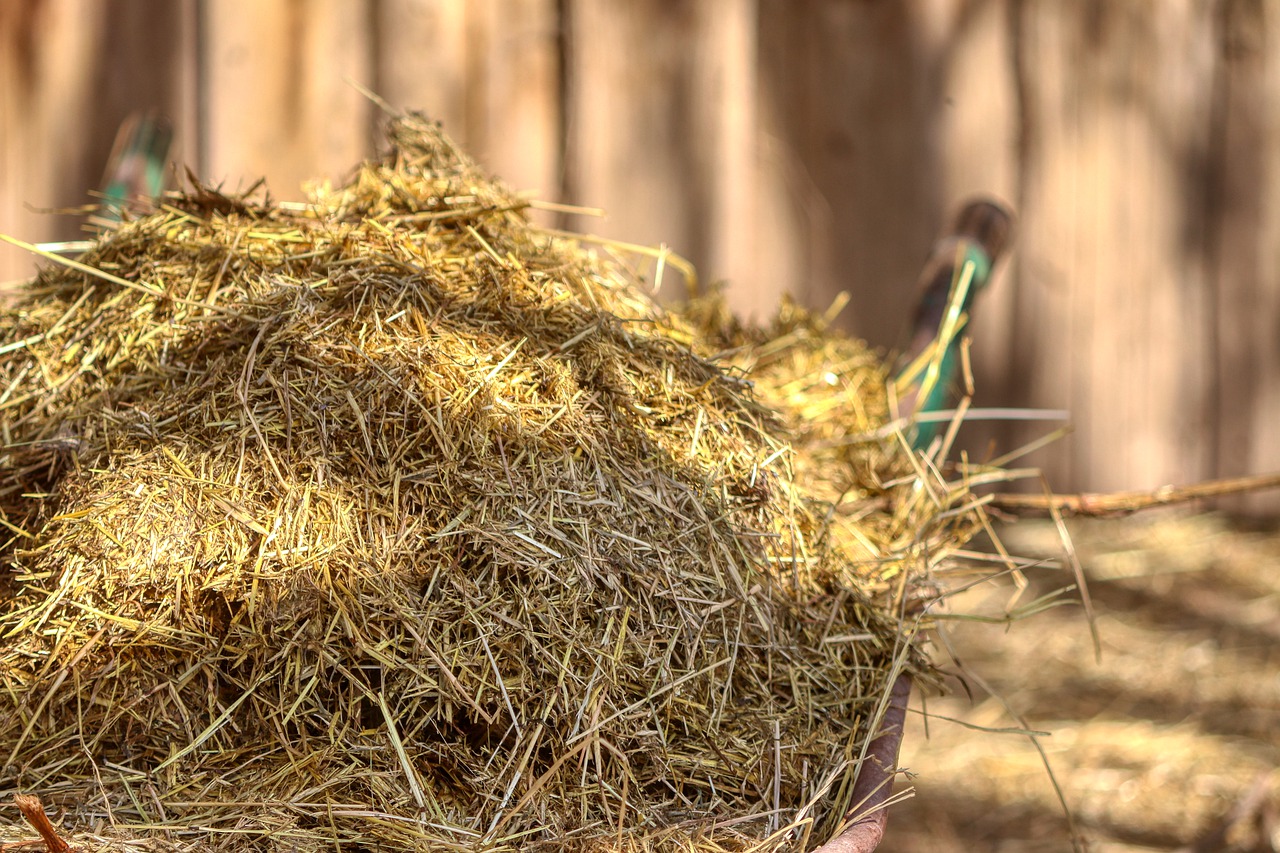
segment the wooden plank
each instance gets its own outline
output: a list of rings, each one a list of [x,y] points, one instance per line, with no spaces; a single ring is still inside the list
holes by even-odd
[[[304,181],[323,178],[341,180],[355,163],[372,152],[374,135],[373,105],[348,80],[367,85],[373,77],[372,32],[368,3],[348,0],[223,0],[203,6],[203,62],[200,97],[205,145],[200,166],[202,177],[234,191],[264,176],[275,198],[300,199]]]
[[[49,216],[40,209],[75,207],[90,201],[89,191],[99,185],[116,130],[130,111],[159,107],[180,122],[192,100],[189,50],[195,10],[194,0],[160,4],[143,0],[14,0],[0,4],[0,127],[0,230],[33,241],[76,239],[82,235],[80,216]],[[30,275],[34,262],[24,254],[8,246],[0,248],[0,281]]]
[[[449,135],[469,145],[468,128],[468,25],[470,4],[452,2],[448,0],[382,0],[376,7],[375,31],[377,47],[370,86],[396,109],[421,110],[442,123]]]
[[[1067,4],[1034,2],[1019,4],[1015,48],[1021,85],[1021,234],[1016,265],[1016,318],[1010,370],[1026,404],[1070,408],[1078,429],[1069,442],[1050,451],[1046,467],[1056,484],[1068,489],[1119,490],[1196,480],[1211,473],[1212,427],[1203,394],[1209,383],[1208,291],[1195,206],[1202,196],[1212,91],[1214,45],[1207,5],[1184,2],[1164,4],[1158,18],[1131,4]]]
[[[1216,105],[1212,171],[1213,187],[1204,223],[1211,239],[1209,261],[1214,297],[1216,362],[1203,398],[1217,417],[1216,474],[1222,476],[1280,470],[1280,444],[1274,439],[1280,418],[1280,254],[1280,121],[1275,114],[1275,93],[1280,90],[1280,64],[1273,55],[1280,38],[1280,16],[1273,5],[1248,2],[1221,3],[1214,29],[1222,48],[1218,70],[1220,102]],[[1280,499],[1267,495],[1233,503],[1233,509],[1255,512],[1280,510]]]
[[[567,197],[573,202],[606,208],[609,217],[603,221],[576,221],[573,226],[627,241],[655,246],[665,244],[695,263],[706,280],[737,274],[748,256],[742,247],[754,238],[747,224],[752,216],[753,106],[753,0],[730,0],[714,4],[660,0],[570,0],[567,7],[565,154]],[[679,281],[671,295],[683,296]]]
[[[469,133],[476,141],[476,154],[486,166],[516,188],[536,193],[541,199],[560,201],[562,188],[561,67],[560,24],[556,0],[489,0],[483,3],[468,4],[476,19],[471,29],[474,79],[468,82],[474,98]]]
[[[442,122],[447,132],[484,166],[515,187],[535,192],[540,198],[556,201],[561,196],[560,25],[556,0],[476,0],[463,4],[441,0],[389,0],[377,6],[376,90],[398,108],[420,110]]]
[[[762,0],[760,21],[761,131],[782,167],[769,186],[791,185],[791,198],[774,195],[760,201],[765,210],[789,206],[800,225],[784,230],[789,261],[774,266],[774,274],[785,276],[785,287],[813,305],[825,305],[837,290],[850,290],[854,298],[844,320],[853,332],[881,346],[901,340],[919,269],[945,218],[945,170],[937,145],[940,92],[937,81],[938,30],[924,27],[932,12],[922,4],[884,3],[867,4],[833,3],[816,0]],[[771,240],[776,229],[760,236]]]

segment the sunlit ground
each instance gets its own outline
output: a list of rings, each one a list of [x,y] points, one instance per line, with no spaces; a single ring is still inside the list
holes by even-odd
[[[928,713],[987,728],[1018,727],[1000,701],[1005,701],[1031,729],[1051,733],[1040,740],[1077,827],[1095,853],[1280,851],[1280,636],[1280,529],[1244,531],[1215,516],[1163,516],[1073,525],[1073,538],[1087,573],[1103,652],[1097,663],[1087,621],[1079,605],[1054,609],[1012,626],[952,622],[948,634],[959,662],[1000,696],[993,699],[971,682],[972,702],[956,681],[947,697],[928,697]],[[1014,734],[989,734],[940,719],[911,715],[900,762],[915,774],[916,797],[892,809],[884,853],[999,851],[1005,853],[1072,850],[1070,829],[1043,760],[1027,737]],[[1012,552],[1025,556],[1058,556],[1062,547],[1049,524],[1019,522],[1000,533]],[[1010,599],[1011,588],[991,586],[965,594],[954,611],[1000,613]],[[1065,572],[1051,569],[1034,576],[1023,602],[1064,583]]]

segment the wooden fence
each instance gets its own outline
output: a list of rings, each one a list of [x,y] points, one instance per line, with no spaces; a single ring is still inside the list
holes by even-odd
[[[80,204],[98,180],[115,127],[132,108],[159,106],[174,117],[180,134],[179,157],[206,178],[233,188],[265,175],[275,197],[299,197],[302,180],[340,176],[375,146],[377,110],[349,81],[368,86],[394,105],[428,110],[498,174],[544,198],[606,208],[609,216],[561,223],[635,242],[665,243],[696,262],[705,280],[726,279],[736,308],[765,315],[784,291],[823,307],[842,289],[852,292],[847,328],[884,346],[898,342],[918,268],[951,208],[972,192],[1002,196],[1020,212],[1018,246],[974,323],[978,405],[1065,408],[1077,428],[1072,438],[1034,456],[1058,489],[1118,489],[1280,469],[1280,144],[1280,7],[1272,0],[920,0],[4,0],[0,5],[0,231],[35,241],[75,236],[79,221],[32,210]],[[981,456],[992,440],[1005,450],[1036,433],[1030,427],[966,427],[968,447]],[[24,275],[30,261],[6,246],[0,254],[0,278]]]

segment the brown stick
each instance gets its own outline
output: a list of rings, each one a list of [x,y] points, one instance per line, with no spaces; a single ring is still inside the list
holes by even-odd
[[[1280,487],[1280,473],[1209,481],[1185,486],[1164,486],[1154,490],[1107,493],[1085,493],[1073,495],[1016,494],[1004,493],[993,495],[990,506],[1007,511],[1048,514],[1054,509],[1066,515],[1093,516],[1121,515],[1151,508],[1189,502],[1194,500],[1246,493]]]
[[[872,853],[882,841],[887,823],[887,810],[885,803],[891,794],[892,784],[897,768],[897,761],[912,684],[910,676],[904,673],[899,675],[893,686],[880,731],[871,744],[854,786],[852,798],[853,806],[844,819],[852,822],[841,833],[813,851],[813,853]]]
[[[26,794],[16,794],[14,798],[14,802],[20,810],[26,820],[40,835],[44,842],[49,853],[70,853],[72,847],[60,838],[45,812],[41,801],[38,796]]]

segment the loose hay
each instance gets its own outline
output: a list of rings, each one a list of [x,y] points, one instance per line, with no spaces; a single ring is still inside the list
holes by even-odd
[[[900,614],[977,523],[965,489],[924,473],[886,422],[883,366],[860,344],[827,332],[821,320],[787,307],[767,331],[739,328],[712,302],[675,314],[655,305],[621,261],[530,225],[522,198],[488,180],[428,122],[411,115],[392,123],[392,152],[302,209],[199,189],[118,230],[81,260],[99,273],[48,267],[18,306],[0,315],[0,516],[7,531],[0,587],[0,795],[40,793],[78,843],[126,850],[800,849],[837,831],[877,706],[899,668],[927,669]]]

